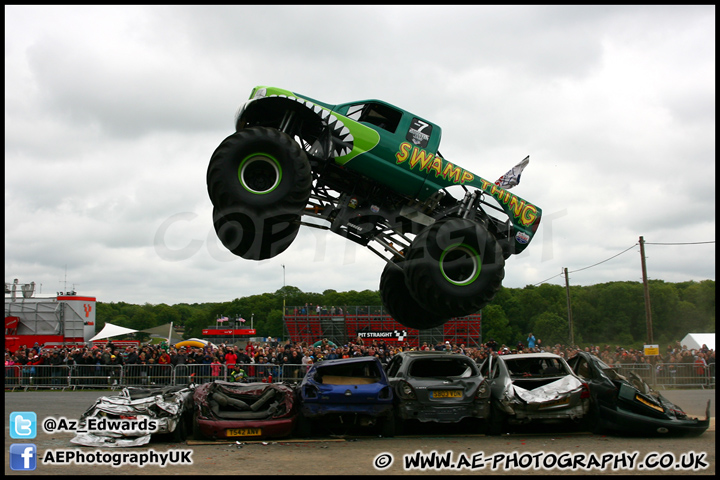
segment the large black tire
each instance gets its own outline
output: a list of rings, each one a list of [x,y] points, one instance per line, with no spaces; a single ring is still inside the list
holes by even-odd
[[[405,275],[400,264],[388,262],[382,273],[380,283],[380,290],[381,298],[385,308],[395,320],[407,327],[420,330],[432,328],[443,324],[450,318],[427,311],[418,304],[411,295],[406,285]]]
[[[236,255],[251,260],[262,260],[274,257],[287,249],[297,236],[300,226],[300,216],[291,214],[281,214],[262,217],[246,211],[244,207],[226,208],[222,210],[214,209],[213,214],[213,223],[217,236],[226,248]]]
[[[504,260],[502,248],[491,233],[480,222],[454,217],[449,217],[440,220],[423,230],[414,240],[407,253],[404,269],[408,288],[415,299],[425,310],[443,315],[447,318],[465,316],[475,313],[491,301],[500,287],[504,276]]]
[[[223,210],[240,206],[260,217],[266,218],[270,216],[289,214],[300,215],[305,208],[311,191],[312,175],[311,168],[305,153],[291,137],[276,129],[261,127],[254,127],[240,130],[226,138],[213,153],[207,170],[207,187],[210,198],[215,208]]]

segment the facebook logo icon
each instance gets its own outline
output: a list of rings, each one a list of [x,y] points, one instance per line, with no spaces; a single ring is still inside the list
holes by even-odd
[[[10,415],[10,437],[16,439],[34,439],[36,435],[37,418],[35,412],[12,412]]]
[[[31,471],[36,469],[37,457],[37,452],[36,445],[32,444],[12,444],[10,447],[10,466],[12,470],[27,471]]]

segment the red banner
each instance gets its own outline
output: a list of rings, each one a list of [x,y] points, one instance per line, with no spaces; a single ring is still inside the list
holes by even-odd
[[[232,335],[256,335],[256,329],[202,329],[202,336]]]

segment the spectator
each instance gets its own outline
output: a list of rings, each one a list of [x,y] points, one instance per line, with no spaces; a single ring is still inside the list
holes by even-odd
[[[231,350],[225,354],[225,363],[227,367],[228,371],[229,371],[233,370],[236,364],[238,359],[237,354],[233,351]]]
[[[52,354],[50,355],[49,362],[51,366],[51,372],[53,389],[61,384],[61,378],[63,375],[65,369],[63,365],[64,363],[63,358],[59,354],[58,350],[53,350]]]
[[[219,360],[216,356],[212,358],[211,367],[211,372],[212,380],[216,380],[219,379],[221,371],[222,365]]]
[[[170,355],[165,348],[160,348],[160,356],[153,355],[148,363],[150,365],[154,365],[154,368],[150,368],[148,372],[157,372],[152,376],[157,376],[160,381],[164,384],[169,384],[169,381],[171,373],[172,360]]]
[[[106,365],[107,369],[106,372],[110,379],[113,385],[117,385],[121,370],[120,368],[121,364],[118,356],[111,354],[110,357],[110,363]]]

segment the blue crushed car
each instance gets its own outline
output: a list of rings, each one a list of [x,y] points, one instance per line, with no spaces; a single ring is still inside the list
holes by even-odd
[[[393,410],[393,402],[394,396],[381,362],[376,357],[365,356],[344,359],[326,360],[312,365],[299,385],[300,408],[297,432],[297,436],[306,437],[322,428],[331,433],[347,433],[358,428],[362,430],[375,429],[383,436],[395,436],[395,422]]]

